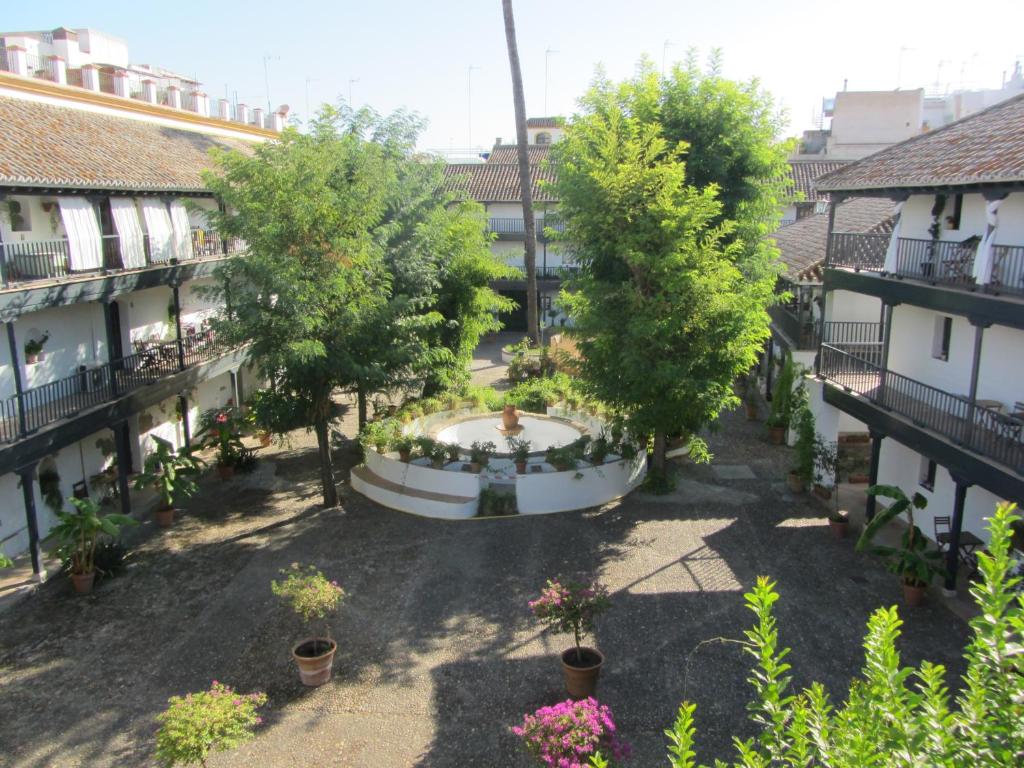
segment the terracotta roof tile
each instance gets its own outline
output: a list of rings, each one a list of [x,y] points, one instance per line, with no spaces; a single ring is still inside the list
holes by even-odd
[[[493,147],[487,159],[486,163],[518,163],[518,149],[516,144],[500,144]],[[529,160],[530,164],[543,162],[549,157],[551,144],[543,145],[532,144],[527,147]]]
[[[790,159],[789,164],[793,192],[802,193],[803,202],[828,201],[828,195],[817,191],[814,181],[823,175],[846,166],[850,161],[827,159]]]
[[[150,191],[200,191],[205,188],[199,173],[212,165],[206,152],[212,147],[243,149],[251,146],[250,142],[213,136],[195,131],[170,127],[148,122],[0,95],[0,186],[71,187],[80,189]]]
[[[820,191],[858,191],[980,185],[1024,181],[1024,93],[932,132],[911,138],[851,164],[820,179],[816,185]]]
[[[504,202],[518,202],[522,200],[518,163],[488,163],[481,164],[450,164],[445,166],[446,186],[447,191],[463,191],[471,198],[483,203]],[[541,189],[539,181],[554,182],[554,174],[549,168],[531,164],[531,173],[533,200],[537,202],[557,202],[550,192]]]
[[[550,117],[544,117],[528,118],[526,122],[527,127],[532,128],[556,128],[564,126],[565,122],[564,118],[555,116]]]
[[[785,277],[796,282],[821,282],[821,270],[826,256],[828,223],[828,214],[815,214],[803,218],[776,231],[773,237],[780,252],[780,261],[785,267]],[[893,203],[887,199],[869,198],[854,198],[840,204],[836,210],[835,232],[884,233],[891,232],[893,224]]]

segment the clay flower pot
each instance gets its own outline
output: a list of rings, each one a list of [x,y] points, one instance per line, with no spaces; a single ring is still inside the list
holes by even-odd
[[[832,490],[831,489],[820,484],[815,484],[813,489],[815,495],[824,500],[830,499],[832,494]]]
[[[75,593],[81,595],[87,595],[91,593],[93,589],[95,577],[95,570],[85,573],[71,573],[71,580]]]
[[[258,436],[261,447],[266,448],[271,446],[272,436],[270,432],[260,432]]]
[[[411,450],[399,450],[399,460],[405,463],[409,463],[411,459]]]
[[[802,493],[805,489],[804,482],[796,472],[789,472],[787,475],[787,485],[790,491],[797,493]]]
[[[848,517],[843,516],[841,517],[829,517],[829,523],[830,531],[833,537],[837,539],[842,539],[846,537],[849,529],[849,521]]]
[[[336,641],[326,638],[311,638],[301,641],[293,647],[292,652],[299,669],[300,679],[304,686],[315,687],[325,684],[331,679],[333,660],[337,647]]]
[[[477,462],[470,462],[469,467],[470,465],[470,471],[473,473],[479,474],[482,469],[481,463]]]
[[[582,661],[577,658],[577,649],[573,647],[561,653],[561,662],[567,691],[572,699],[583,699],[591,696],[595,693],[600,672],[605,659],[602,653],[595,648],[581,647]]]
[[[757,405],[751,404],[745,404],[745,408],[746,418],[749,421],[754,421],[758,420],[758,409]]]
[[[227,465],[217,464],[217,471],[219,476],[222,481],[226,481],[232,479],[235,473],[235,467],[232,465]]]
[[[769,436],[770,442],[774,445],[782,445],[785,438],[786,428],[781,426],[774,426],[769,428]]]
[[[170,527],[173,522],[175,514],[175,508],[171,507],[167,507],[159,506],[154,513],[154,517],[159,527]]]
[[[503,426],[506,431],[511,430],[518,426],[519,422],[519,416],[514,405],[510,404],[504,406],[502,416],[502,422]]]
[[[908,607],[918,607],[922,605],[925,599],[926,587],[924,586],[909,584],[904,581],[902,584],[904,599]]]
[[[526,474],[527,461],[516,461],[515,463],[517,474]]]

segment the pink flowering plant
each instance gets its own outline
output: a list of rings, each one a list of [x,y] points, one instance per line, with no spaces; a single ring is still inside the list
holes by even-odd
[[[534,615],[557,633],[573,634],[575,642],[577,660],[582,663],[581,643],[584,636],[593,633],[595,619],[609,608],[611,604],[606,588],[595,581],[587,586],[570,581],[564,584],[557,580],[549,579],[539,598],[527,603]]]
[[[216,463],[220,466],[235,466],[239,463],[244,450],[244,446],[241,440],[241,431],[239,421],[231,410],[212,409],[203,414],[201,423],[202,447],[207,448],[215,448],[217,452]]]
[[[257,709],[268,701],[265,693],[238,694],[231,687],[213,680],[210,690],[170,698],[168,709],[157,717],[160,724],[156,739],[156,756],[159,763],[166,768],[181,765],[206,765],[210,752],[230,750],[251,739],[255,727],[263,722],[257,714]]]
[[[315,619],[323,620],[331,613],[337,610],[344,597],[344,591],[336,581],[328,580],[316,566],[303,566],[298,563],[292,563],[289,567],[280,571],[283,578],[279,581],[274,579],[271,584],[272,592],[277,596],[308,624]],[[326,636],[330,637],[329,627],[325,621]]]
[[[552,706],[544,707],[524,716],[523,725],[512,728],[513,733],[520,737],[538,765],[559,768],[585,768],[592,765],[615,766],[629,758],[630,746],[619,738],[610,709],[591,697],[577,701],[570,699]]]

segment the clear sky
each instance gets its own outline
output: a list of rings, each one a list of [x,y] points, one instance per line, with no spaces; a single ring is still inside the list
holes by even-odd
[[[307,113],[307,86],[311,107],[351,95],[356,106],[368,104],[383,112],[406,106],[430,120],[420,144],[427,149],[469,146],[471,102],[472,144],[487,147],[497,136],[514,140],[511,88],[500,0],[374,0],[321,2],[285,0],[144,3],[49,0],[43,4],[4,1],[0,30],[30,30],[88,26],[127,39],[132,62],[152,64],[198,76],[213,98],[229,94],[250,105],[267,104],[263,57],[268,54],[269,88],[272,105],[287,103],[299,116]],[[549,60],[547,113],[569,115],[600,62],[614,79],[629,76],[639,58],[646,53],[657,65],[682,58],[691,46],[705,56],[713,46],[724,50],[726,76],[741,79],[757,76],[788,110],[792,134],[809,127],[823,96],[832,96],[847,79],[849,89],[997,87],[1024,53],[1024,0],[987,0],[975,3],[945,0],[819,0],[815,2],[735,0],[514,0],[528,111],[533,116],[545,113],[545,59]]]

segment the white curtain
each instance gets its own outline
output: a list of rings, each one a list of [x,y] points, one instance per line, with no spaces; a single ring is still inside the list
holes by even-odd
[[[70,271],[102,269],[103,264],[102,251],[102,242],[99,224],[93,204],[83,197],[57,197],[69,246],[69,267]]]
[[[986,207],[986,231],[978,248],[974,262],[973,275],[977,284],[987,284],[991,282],[994,264],[994,258],[992,248],[998,223],[998,211],[1003,199],[987,201]]]
[[[110,203],[114,226],[120,239],[120,248],[122,261],[124,268],[140,268],[146,266],[144,237],[135,200],[131,198],[119,197],[110,197]]]
[[[885,272],[892,273],[896,272],[899,240],[901,225],[901,213],[906,201],[900,201],[895,204],[894,213],[894,225],[889,244],[886,253],[883,268]]]
[[[173,233],[171,221],[166,205],[162,200],[146,198],[142,200],[143,216],[149,238],[150,250],[150,258],[153,263],[165,262],[175,255],[173,248]]]
[[[187,211],[181,201],[175,200],[170,203],[170,215],[174,240],[174,253],[179,260],[189,260],[193,258],[193,253],[191,235],[191,228]]]

